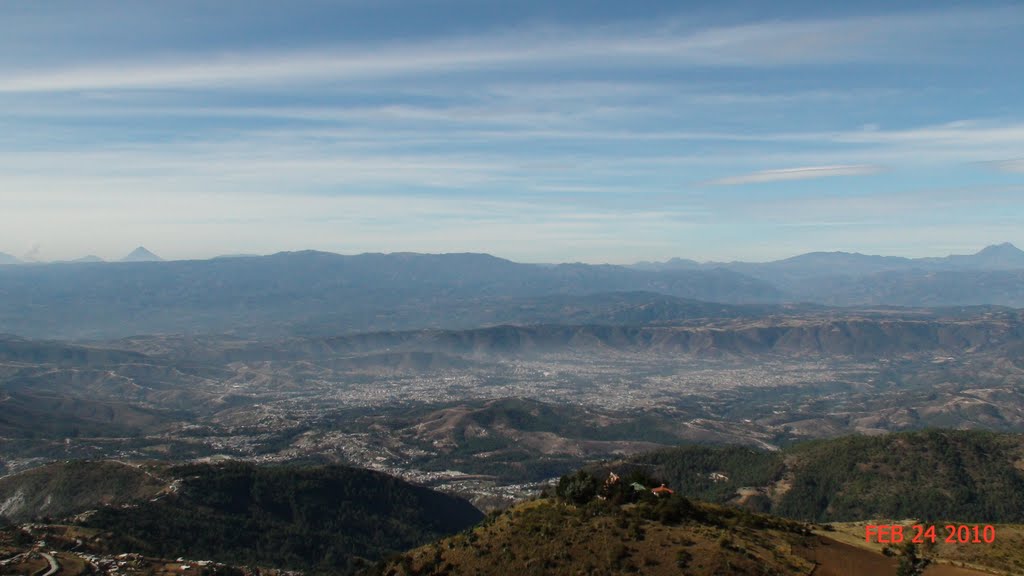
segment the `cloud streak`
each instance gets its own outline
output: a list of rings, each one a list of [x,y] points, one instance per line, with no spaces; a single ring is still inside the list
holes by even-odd
[[[1000,161],[994,163],[997,169],[1005,172],[1018,173],[1024,173],[1024,158],[1023,158]]]
[[[803,180],[826,178],[844,176],[855,176],[875,174],[881,171],[880,166],[868,165],[834,165],[832,166],[820,166],[767,170],[746,174],[721,178],[709,181],[705,184],[719,186],[727,186]]]

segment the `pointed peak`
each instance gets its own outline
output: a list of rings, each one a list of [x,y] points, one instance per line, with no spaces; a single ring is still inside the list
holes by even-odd
[[[160,261],[164,260],[141,245],[121,260],[123,262],[150,262]]]
[[[1005,242],[1000,244],[988,246],[971,256],[966,257],[967,260],[978,266],[999,269],[1017,269],[1024,268],[1024,252],[1009,242]]]
[[[1013,244],[1009,242],[1005,242],[987,246],[977,253],[980,254],[1011,254],[1013,255],[1024,254],[1024,252],[1018,248]]]

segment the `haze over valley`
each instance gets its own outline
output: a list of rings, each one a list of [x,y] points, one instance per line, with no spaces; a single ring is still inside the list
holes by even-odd
[[[969,256],[912,260],[820,253],[759,265],[642,264],[633,267],[519,264],[485,255],[374,254],[351,256],[306,252],[201,261],[25,265],[0,268],[3,332],[0,347],[3,370],[3,465],[9,473],[56,458],[184,459],[226,457],[261,462],[315,461],[368,467],[463,495],[485,506],[504,505],[581,464],[689,442],[739,444],[772,451],[806,439],[940,427],[1024,431],[1024,315],[1011,305],[1022,297],[1024,253],[1005,243]],[[842,307],[828,306],[841,279],[858,294]],[[800,301],[787,283],[798,279],[820,302]],[[918,302],[941,302],[943,306],[898,307],[909,294]]]
[[[879,2],[586,2],[159,0],[55,0],[0,4],[0,576],[971,576],[1024,574],[1024,82],[1024,5],[1004,0]]]
[[[649,468],[692,498],[813,522],[861,520],[934,509],[840,489],[817,494],[831,473],[829,450],[841,450],[870,487],[913,481],[916,468],[895,470],[889,455],[907,445],[943,461],[952,442],[960,462],[999,452],[988,472],[955,467],[930,490],[947,491],[972,477],[974,501],[998,490],[1003,502],[1023,497],[1024,315],[1014,304],[1024,293],[1019,250],[1000,244],[971,256],[904,260],[837,253],[816,253],[764,264],[643,263],[632,266],[517,263],[483,254],[337,254],[305,252],[195,260],[12,264],[0,267],[0,405],[0,510],[9,523],[66,517],[77,534],[107,534],[112,543],[89,540],[86,562],[102,563],[111,550],[131,550],[165,558],[180,553],[226,562],[356,572],[391,554],[477,522],[445,513],[443,528],[410,506],[390,542],[337,540],[322,522],[357,523],[355,517],[296,524],[255,486],[307,486],[310,481],[372,486],[361,468],[450,495],[486,511],[519,506],[576,468],[604,465],[599,474]],[[167,522],[204,535],[232,522],[237,508],[209,509],[203,494],[224,489],[228,498],[246,497],[266,524],[243,545],[218,547],[208,539],[181,539],[159,528]],[[1021,522],[1005,504],[968,505],[956,499],[932,507],[962,520]],[[913,429],[991,430],[1007,436],[985,437],[913,436]],[[407,502],[403,483],[364,498]],[[831,305],[842,283],[856,289],[846,306]],[[326,555],[290,541],[292,532],[333,553]],[[898,306],[906,296],[943,305]],[[835,439],[835,448],[802,448],[820,439]],[[785,531],[742,536],[776,542]],[[928,495],[930,489],[908,483],[903,490]],[[982,566],[1017,566],[983,557]],[[306,505],[335,506],[310,495]],[[253,551],[285,545],[276,555]],[[137,561],[140,568],[169,561]]]

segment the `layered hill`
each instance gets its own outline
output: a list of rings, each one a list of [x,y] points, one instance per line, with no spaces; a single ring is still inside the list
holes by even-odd
[[[933,271],[916,269],[907,271],[886,271],[860,277],[846,277],[830,276],[794,289],[790,292],[799,297],[808,298],[823,304],[853,306],[881,303],[898,306],[945,306],[969,304],[998,304],[1020,308],[1024,306],[1024,270],[945,270]]]
[[[141,353],[100,346],[83,346],[51,341],[31,341],[9,336],[0,336],[0,436],[8,438],[64,438],[84,436],[129,436],[164,430],[172,423],[188,416],[179,409],[202,396],[202,390],[182,391],[181,386],[199,381],[208,370],[189,373]]]
[[[233,361],[258,359],[279,360],[365,354],[380,350],[411,350],[459,355],[482,355],[499,354],[532,355],[570,350],[583,351],[639,351],[700,356],[749,356],[758,354],[837,356],[893,356],[910,352],[951,352],[995,350],[1024,338],[1024,321],[1018,312],[989,314],[967,319],[942,318],[871,317],[848,313],[847,317],[825,316],[740,319],[711,325],[679,326],[593,325],[506,325],[464,330],[431,330],[375,332],[329,338],[308,338],[231,348],[223,357]]]
[[[0,335],[0,361],[13,363],[30,364],[44,363],[57,365],[92,366],[106,366],[131,362],[141,362],[146,359],[145,355],[135,352],[99,347],[91,347],[51,341],[36,341],[10,336]]]
[[[771,262],[717,262],[699,263],[678,258],[659,263],[639,263],[635,268],[651,271],[725,269],[767,282],[785,294],[788,300],[844,306],[879,305],[917,306],[954,306],[992,304],[1019,307],[1024,306],[1024,251],[1009,243],[988,246],[976,253],[941,257],[911,258],[844,252],[813,252]]]
[[[367,254],[351,256],[314,252],[193,261],[125,262],[85,266],[65,265],[15,266],[0,268],[0,331],[36,337],[113,337],[153,333],[201,333],[286,334],[297,329],[322,332],[329,325],[332,333],[378,329],[479,326],[490,316],[514,317],[516,305],[503,300],[564,294],[581,295],[614,291],[646,291],[684,298],[730,302],[762,302],[782,297],[770,284],[727,270],[647,272],[620,267],[571,264],[552,266],[521,264],[482,254]],[[503,311],[487,312],[489,306],[500,306]]]
[[[723,267],[763,278],[781,281],[830,275],[851,277],[891,271],[923,270],[932,271],[997,270],[1024,270],[1024,252],[1009,242],[987,246],[976,253],[933,257],[910,258],[904,257],[871,255],[854,252],[834,251],[830,252],[820,251],[807,253],[779,260],[759,263],[747,262],[711,262],[701,263],[688,259],[674,258],[664,262],[643,262],[635,264],[635,268],[647,270],[692,269]]]

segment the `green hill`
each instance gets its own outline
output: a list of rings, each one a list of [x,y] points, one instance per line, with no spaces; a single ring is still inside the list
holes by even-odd
[[[640,468],[660,477],[687,496],[722,503],[731,503],[793,518],[818,521],[839,521],[875,518],[919,518],[985,522],[1024,522],[1024,435],[971,431],[930,430],[875,436],[853,436],[803,443],[779,452],[764,452],[748,448],[691,446],[652,452],[634,457],[616,467],[623,469]]]
[[[168,487],[171,481],[162,477],[162,470],[167,466],[132,465],[115,461],[71,461],[47,465],[0,479],[0,516],[19,522],[47,517],[60,518],[102,505],[117,506],[137,500],[153,498]]]

